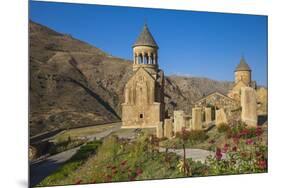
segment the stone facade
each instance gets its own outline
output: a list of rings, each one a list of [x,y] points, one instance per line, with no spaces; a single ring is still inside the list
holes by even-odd
[[[197,107],[195,108],[193,108],[192,111],[192,124],[191,129],[194,130],[201,130],[203,128],[202,125],[202,109]]]
[[[181,129],[186,127],[186,119],[184,111],[180,110],[178,111],[174,111],[174,133],[179,132],[180,132],[183,130]]]
[[[164,102],[164,73],[158,67],[157,53],[158,47],[146,25],[145,25],[143,30],[133,47],[134,62],[133,65],[133,74],[125,86],[124,93],[125,102],[122,105],[122,128],[149,128],[156,127],[164,121],[164,111],[165,107]]]
[[[212,122],[212,108],[208,107],[205,107],[205,123],[208,124]]]
[[[228,122],[226,114],[223,108],[222,108],[218,110],[216,110],[216,116],[215,123],[216,121],[216,126],[220,126],[222,124],[227,124]]]
[[[164,137],[168,138],[172,138],[173,134],[173,124],[172,119],[165,119],[164,124]]]
[[[256,85],[255,81],[252,81],[251,74],[251,70],[249,66],[246,62],[244,58],[245,57],[242,57],[234,72],[234,78],[235,76],[234,84],[232,88],[228,93],[228,96],[238,101],[240,101],[241,93],[241,88],[244,87],[251,87],[255,89],[256,89]]]
[[[232,111],[239,109],[240,105],[240,102],[233,99],[223,94],[218,92],[214,92],[197,101],[195,104],[196,107],[200,107],[203,108],[207,107],[211,107],[211,114],[214,113],[212,110],[223,108],[224,108],[225,112],[228,117],[231,117],[232,115]]]
[[[159,124],[156,128],[156,135],[158,138],[162,138],[164,136],[164,132],[163,123],[162,122],[160,123]]]
[[[201,108],[211,107],[211,120],[215,111],[216,124],[223,123],[227,122],[227,120],[236,120],[241,118],[241,89],[245,87],[249,87],[255,90],[256,88],[256,82],[252,81],[251,74],[251,70],[249,66],[246,62],[244,58],[242,57],[234,72],[234,82],[232,87],[229,91],[227,95],[216,91],[206,96],[195,102],[194,106],[197,107],[203,107]],[[205,124],[209,124],[208,123],[210,119],[209,113],[210,114],[208,109],[205,113]]]
[[[241,120],[247,124],[249,126],[257,126],[257,105],[256,96],[256,92],[253,88],[249,87],[244,87],[242,88],[241,89],[241,108],[242,106]]]

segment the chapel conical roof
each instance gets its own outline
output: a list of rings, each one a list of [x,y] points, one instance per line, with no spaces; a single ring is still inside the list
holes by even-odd
[[[251,71],[250,67],[249,66],[246,62],[244,58],[245,57],[241,57],[240,63],[238,64],[235,70],[235,72],[238,71]]]
[[[141,33],[138,37],[136,41],[133,46],[133,47],[140,46],[149,46],[153,47],[158,48],[158,46],[153,37],[147,25],[148,24],[145,24]]]

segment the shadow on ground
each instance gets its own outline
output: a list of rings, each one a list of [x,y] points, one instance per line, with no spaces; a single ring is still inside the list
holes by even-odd
[[[56,160],[49,159],[45,161],[40,163],[34,164],[33,163],[30,167],[30,186],[33,187],[40,183],[42,180],[53,172],[57,170],[63,162],[59,162]],[[42,170],[43,169],[45,170]]]

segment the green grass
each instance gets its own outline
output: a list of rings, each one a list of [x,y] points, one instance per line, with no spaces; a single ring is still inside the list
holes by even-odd
[[[54,137],[54,142],[60,142],[68,140],[69,137],[73,138],[71,139],[76,139],[78,138],[87,136],[95,134],[106,131],[106,130],[110,129],[114,126],[119,126],[117,125],[121,123],[112,123],[110,124],[100,125],[88,127],[73,129],[64,131]]]
[[[42,186],[55,185],[62,179],[67,178],[70,173],[74,171],[80,166],[81,166],[86,159],[97,150],[97,149],[101,144],[101,142],[99,141],[91,141],[93,142],[88,142],[86,145],[82,146],[81,147],[72,157],[69,161],[68,161],[56,171],[52,174],[44,179],[38,186]]]
[[[170,178],[174,178],[192,176],[204,176],[209,175],[209,167],[204,163],[188,160],[188,174],[184,174],[180,167],[182,163],[182,158],[171,152],[158,153],[158,145],[160,141],[160,147],[164,142],[168,148],[170,144],[174,146],[174,142],[178,143],[178,147],[182,149],[180,138],[176,138],[162,141],[142,132],[136,139],[130,141],[126,139],[121,139],[114,135],[112,135],[104,139],[102,145],[99,147],[100,143],[89,143],[81,148],[71,159],[56,172],[45,179],[39,185],[44,186],[95,183],[140,180]],[[227,141],[232,147],[232,139],[228,139],[226,132],[219,132],[217,128],[215,127],[208,131],[206,136],[200,133],[200,139],[186,140],[186,148],[200,148],[215,151],[216,147],[223,147]],[[91,154],[96,151],[95,155],[91,155]]]
[[[180,157],[173,153],[159,153],[154,146],[152,146],[146,136],[141,136],[133,142],[117,138],[116,136],[110,136],[104,140],[102,145],[99,148],[96,154],[90,157],[83,164],[81,159],[84,159],[84,156],[76,160],[78,156],[74,156],[70,163],[66,165],[58,172],[46,178],[40,185],[45,186],[57,185],[104,182],[120,181],[141,180],[150,179],[184,177],[183,173],[176,169],[179,161]]]
[[[53,144],[50,149],[49,152],[52,155],[68,150],[79,146],[85,143],[86,141],[87,140],[78,139],[72,140],[74,139],[69,139],[67,140],[53,143]]]
[[[191,135],[191,137],[185,140],[185,147],[187,148],[202,149],[206,150],[215,151],[217,145],[218,146],[222,146],[225,142],[226,141],[225,137],[225,133],[222,133],[218,132],[217,128],[215,127],[213,128],[204,134],[203,133],[199,133],[201,138],[199,139],[195,139],[193,138],[197,136],[195,135]],[[160,146],[170,148],[182,149],[182,140],[180,137],[176,137],[171,139],[165,140],[160,142]]]

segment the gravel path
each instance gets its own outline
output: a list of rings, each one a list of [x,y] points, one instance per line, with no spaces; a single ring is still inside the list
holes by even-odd
[[[209,155],[214,156],[215,154],[215,153],[211,151],[200,149],[186,149],[186,158],[191,158],[196,161],[199,161],[204,162],[208,155],[209,157]],[[175,153],[180,156],[183,157],[184,155],[183,149],[170,149],[167,151]],[[166,150],[166,148],[160,148],[159,151],[161,152],[165,152]]]

